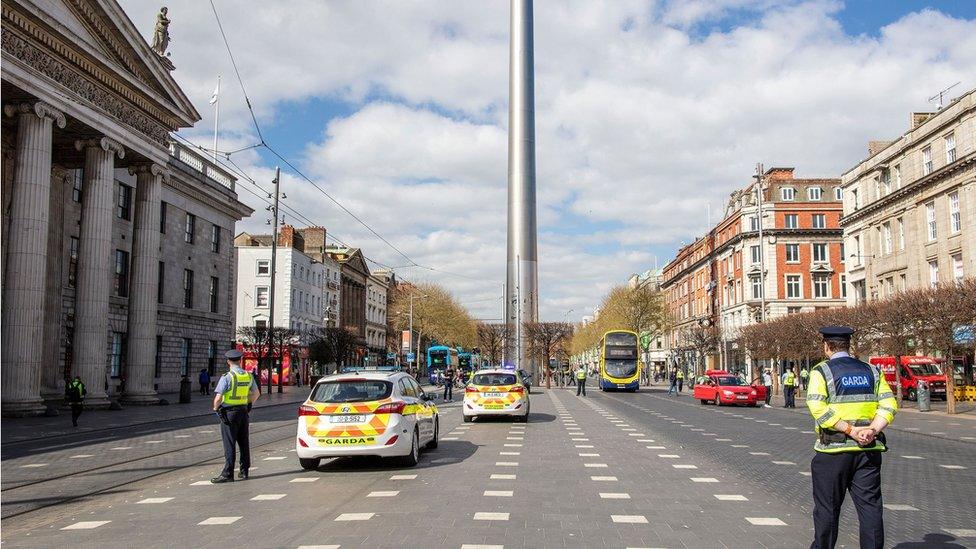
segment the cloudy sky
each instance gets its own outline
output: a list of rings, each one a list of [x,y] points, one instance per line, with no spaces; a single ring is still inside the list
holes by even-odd
[[[665,264],[680,245],[706,230],[709,207],[715,222],[729,193],[747,183],[756,163],[796,167],[798,177],[836,177],[866,155],[867,140],[896,137],[907,129],[909,112],[931,109],[927,98],[955,82],[954,95],[976,87],[976,3],[954,1],[632,0],[538,0],[535,6],[537,164],[541,316],[548,320],[579,319],[611,287],[638,271]],[[287,168],[284,174],[288,223],[323,225],[340,240],[362,248],[371,260],[394,267],[401,278],[438,281],[454,291],[478,318],[499,318],[505,262],[507,140],[508,1],[502,0],[275,0],[214,0],[265,141],[318,185],[318,189]],[[170,0],[171,50],[175,76],[204,118],[181,136],[210,147],[214,113],[208,101],[221,74],[220,149],[230,151],[260,142],[208,1]],[[267,189],[279,158],[259,147],[231,155],[238,168]],[[120,0],[136,25],[150,38],[156,12],[144,0]],[[237,230],[265,231],[265,202],[243,189],[240,198],[258,211]],[[338,201],[396,248],[385,243],[327,197]],[[437,270],[402,267],[414,262]],[[239,186],[260,193],[250,182]]]

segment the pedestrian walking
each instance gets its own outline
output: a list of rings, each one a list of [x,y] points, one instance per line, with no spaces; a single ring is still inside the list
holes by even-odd
[[[772,376],[770,371],[771,370],[767,369],[763,371],[762,377],[763,383],[765,390],[765,400],[764,407],[768,408],[772,406],[770,406],[773,385],[772,384]]]
[[[209,394],[210,384],[210,375],[207,369],[201,369],[198,378],[199,383],[200,387],[199,391],[201,395],[205,395]]]
[[[66,387],[65,398],[66,402],[70,404],[72,416],[72,423],[74,427],[78,427],[78,418],[82,415],[84,399],[87,393],[85,384],[81,381],[80,377],[76,376],[71,380]]]
[[[784,407],[789,408],[795,408],[795,394],[797,379],[797,377],[792,367],[784,373],[783,381],[785,402]]]
[[[809,385],[809,371],[806,367],[800,371],[799,378],[799,385],[800,389],[805,391]]]
[[[684,380],[684,373],[680,368],[677,372],[676,376],[677,380],[677,389],[678,393],[681,393],[682,391]]]
[[[577,396],[586,396],[586,387],[585,389],[586,381],[587,371],[584,366],[580,366],[575,373],[575,378],[577,386]]]
[[[822,329],[824,354],[830,358],[815,366],[810,374],[806,404],[815,420],[818,437],[814,447],[816,453],[811,463],[814,508],[813,513],[814,539],[810,549],[832,549],[837,541],[841,508],[846,494],[849,490],[858,515],[860,547],[880,549],[884,546],[884,533],[881,482],[882,453],[887,451],[883,429],[892,421],[897,410],[897,400],[879,369],[850,356],[850,340],[854,329],[841,326],[827,326]]]
[[[677,396],[677,372],[676,368],[673,368],[668,375],[669,387],[667,394],[669,396],[673,395]]]
[[[443,401],[453,401],[453,386],[454,372],[454,368],[449,366],[444,373],[444,384]]]
[[[243,480],[248,478],[250,463],[249,432],[249,414],[253,404],[261,396],[258,386],[253,376],[241,368],[242,353],[234,348],[226,352],[225,356],[229,371],[220,378],[214,392],[213,409],[221,420],[221,435],[224,453],[224,466],[220,475],[211,479],[214,484],[235,481],[233,476],[236,448],[240,449],[240,465],[238,478]]]

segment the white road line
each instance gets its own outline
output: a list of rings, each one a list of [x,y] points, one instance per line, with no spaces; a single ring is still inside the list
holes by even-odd
[[[78,455],[74,455],[69,457],[69,459],[82,459],[87,458],[94,457],[93,455],[89,454],[80,454]]]
[[[592,481],[605,482],[611,482],[616,481],[618,480],[616,476],[592,476],[590,477]]]
[[[20,468],[38,468],[45,467],[49,464],[45,463],[36,463],[32,464],[28,464],[20,466]]]
[[[495,466],[513,467],[517,467],[518,466],[518,462],[495,462]]]
[[[748,498],[742,495],[728,494],[715,494],[714,497],[721,501],[748,501]]]
[[[571,440],[575,442],[589,442],[589,439],[587,438],[572,438]]]
[[[514,456],[519,456],[520,452],[501,451],[500,453],[499,451],[499,455]]]
[[[611,515],[611,518],[614,523],[646,524],[649,523],[645,516],[639,515]]]
[[[315,482],[319,480],[319,477],[299,477],[288,481],[291,483],[306,483]]]
[[[710,477],[691,477],[690,480],[697,483],[715,483],[719,482],[718,479]]]
[[[81,521],[62,528],[60,530],[69,530],[90,529],[94,529],[108,523],[112,521]]]
[[[128,450],[132,448],[130,447],[114,447],[109,450],[119,451],[126,450]]]
[[[812,474],[811,472],[807,471],[800,471],[800,474],[806,476],[811,476]]]
[[[734,448],[747,448],[750,446],[748,445],[734,444],[730,446]]]
[[[628,433],[628,436],[634,437],[638,437],[647,436],[643,433]]]
[[[579,457],[600,457],[600,453],[578,453]]]
[[[754,525],[763,526],[784,526],[787,524],[781,520],[777,518],[767,517],[746,517],[746,520],[750,523]]]
[[[398,495],[400,491],[372,491],[365,497],[394,497]]]
[[[599,493],[600,497],[603,499],[631,499],[629,493]]]
[[[211,517],[202,521],[197,524],[200,525],[227,525],[232,524],[237,521],[243,517],[237,516],[229,516],[227,517]]]
[[[656,450],[662,450],[667,448],[664,446],[646,446],[647,449]]]
[[[897,511],[918,511],[919,509],[913,506],[905,504],[884,504],[883,507],[888,510]]]
[[[681,455],[669,454],[658,454],[659,459],[660,458],[671,459],[679,459]]]
[[[491,474],[489,478],[492,480],[516,480],[516,475],[512,474]]]
[[[652,443],[656,441],[653,439],[638,439],[638,442],[645,443]]]
[[[174,435],[174,438],[190,438],[191,435]]]
[[[510,437],[506,437],[506,440],[524,440],[524,437],[520,437],[508,436]]]
[[[157,504],[164,503],[170,501],[174,499],[173,497],[156,497],[154,498],[146,498],[135,503],[138,504]]]
[[[947,529],[947,528],[942,530],[956,537],[966,538],[967,537],[976,537],[976,529]]]
[[[205,481],[197,481],[190,484],[190,486],[211,486],[213,483],[210,481]]]
[[[911,459],[918,460],[925,459],[925,458],[921,456],[911,455],[903,455],[902,458],[907,459]]]
[[[766,452],[749,452],[750,455],[761,456],[769,456],[770,454]]]
[[[286,457],[284,456],[271,456],[263,459],[263,461],[277,461],[286,459]]]
[[[947,464],[940,464],[939,466],[946,469],[955,470],[963,470],[967,469],[967,467],[959,465]]]
[[[148,440],[150,441],[145,441],[146,444],[157,444],[162,443],[165,441],[159,440]]]
[[[673,464],[672,467],[678,469],[697,469],[697,466],[688,464]]]
[[[364,521],[368,520],[373,517],[375,513],[344,513],[337,516],[333,521]]]
[[[483,496],[490,497],[513,497],[513,491],[484,490]]]
[[[716,438],[715,441],[722,442],[729,442],[733,439],[721,438]]]
[[[296,549],[339,549],[341,545],[301,545]]]
[[[441,440],[439,441],[456,441],[460,439],[457,437],[443,437],[439,439]]]
[[[401,474],[397,475],[390,476],[390,480],[411,480],[416,479],[418,475],[414,474]]]
[[[490,521],[509,521],[509,513],[497,512],[476,512],[473,517],[473,520]]]
[[[251,498],[251,501],[275,501],[284,498],[287,494],[260,494]]]
[[[586,448],[594,448],[594,446],[593,445],[581,444],[576,444],[578,445],[574,445],[574,447],[579,449]]]
[[[609,464],[603,463],[584,463],[584,467],[589,468],[607,468]]]
[[[523,445],[524,444],[512,443],[506,443],[502,446],[507,447],[522,447]]]

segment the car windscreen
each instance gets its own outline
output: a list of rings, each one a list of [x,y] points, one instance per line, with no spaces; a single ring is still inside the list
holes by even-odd
[[[937,375],[941,374],[939,367],[933,364],[916,364],[912,365],[908,365],[914,375],[918,376]]]
[[[604,364],[607,375],[612,377],[621,378],[633,376],[636,372],[636,361],[628,360],[605,360]]]
[[[729,376],[723,377],[715,378],[719,386],[743,386],[745,385],[738,377]]]
[[[492,386],[515,385],[517,381],[515,374],[499,373],[485,373],[483,374],[477,374],[473,377],[472,384],[480,386]]]
[[[391,395],[393,386],[391,382],[383,380],[338,380],[317,384],[309,399],[314,402],[325,403],[361,402],[379,400],[387,398]]]

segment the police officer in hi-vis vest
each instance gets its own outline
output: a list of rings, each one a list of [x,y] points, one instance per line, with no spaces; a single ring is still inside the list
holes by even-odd
[[[213,407],[221,422],[221,435],[223,444],[225,464],[220,475],[211,479],[212,483],[234,482],[233,475],[236,445],[240,447],[240,462],[239,479],[247,479],[250,460],[248,415],[254,402],[259,398],[260,392],[253,376],[241,368],[242,353],[235,348],[224,353],[230,371],[221,377],[216,386]]]
[[[893,419],[897,409],[895,397],[879,369],[850,356],[850,339],[854,330],[848,327],[828,326],[820,330],[824,340],[824,350],[829,359],[815,366],[810,373],[806,403],[816,423],[818,438],[815,444],[816,454],[811,464],[814,505],[813,515],[815,531],[811,549],[834,548],[838,535],[839,519],[846,492],[850,491],[859,519],[860,548],[880,548],[884,547],[884,534],[881,483],[882,452],[886,451],[885,438],[882,431]]]

